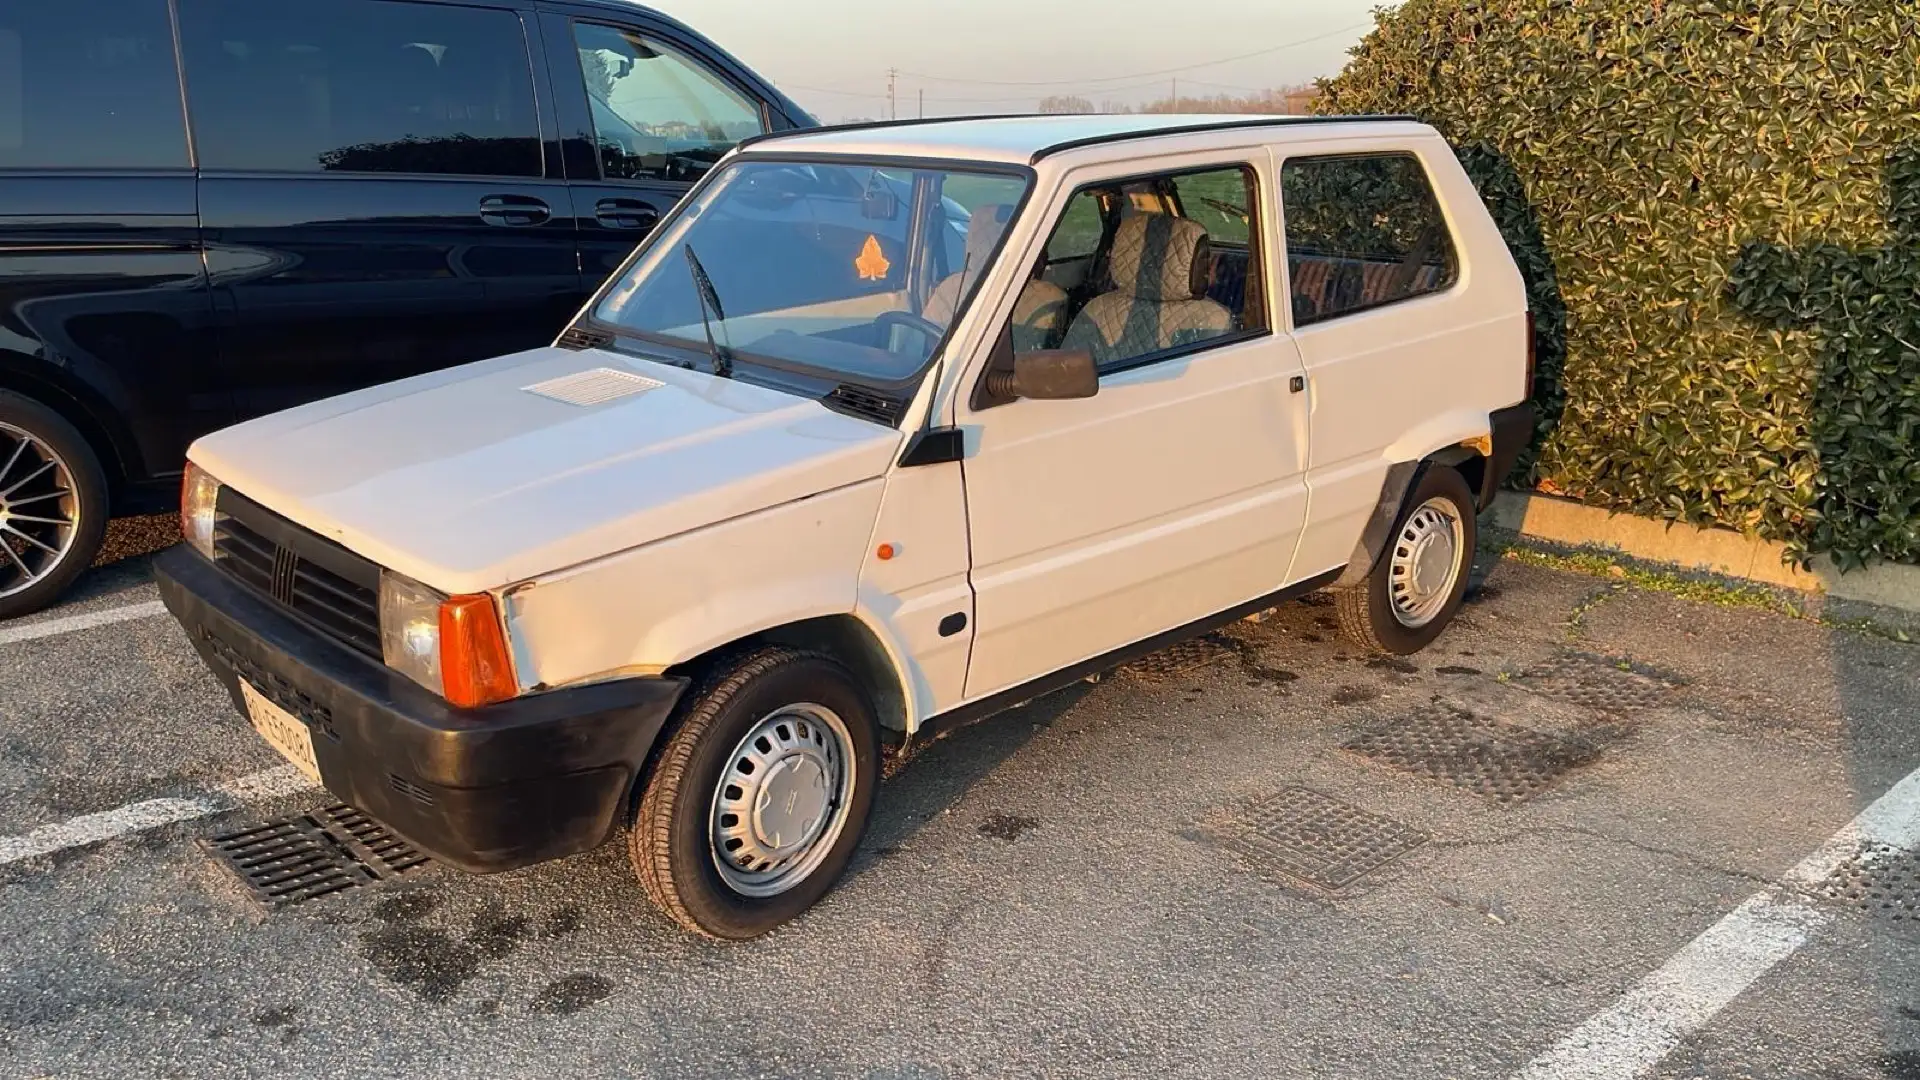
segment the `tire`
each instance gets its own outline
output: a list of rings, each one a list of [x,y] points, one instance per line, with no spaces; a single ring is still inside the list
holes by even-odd
[[[1425,648],[1437,638],[1457,614],[1469,582],[1477,539],[1475,500],[1466,480],[1452,467],[1434,466],[1423,471],[1403,506],[1387,544],[1364,583],[1334,592],[1336,612],[1344,635],[1360,647],[1378,653],[1408,656]]]
[[[867,695],[847,669],[825,656],[783,647],[766,647],[726,659],[690,688],[671,730],[654,755],[629,833],[629,855],[649,899],[682,927],[708,938],[737,941],[759,936],[800,915],[825,895],[842,875],[865,830],[878,782],[879,743],[876,717]]]
[[[0,621],[31,613],[49,605],[91,565],[103,542],[109,510],[106,480],[96,452],[67,420],[42,404],[12,392],[0,391]]]

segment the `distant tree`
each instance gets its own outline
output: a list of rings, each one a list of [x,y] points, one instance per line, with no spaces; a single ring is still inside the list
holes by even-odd
[[[1068,95],[1055,95],[1042,98],[1038,104],[1038,112],[1045,114],[1081,114],[1092,113],[1096,111],[1091,101],[1083,97]]]
[[[1108,99],[1102,101],[1098,109],[1099,113],[1110,114],[1131,114],[1134,110],[1132,106],[1125,103]]]
[[[1178,99],[1163,98],[1141,105],[1138,110],[1143,113],[1298,114],[1307,111],[1306,104],[1317,91],[1309,86],[1288,86],[1257,91],[1242,95],[1223,94],[1204,96],[1181,95]]]
[[[611,99],[614,80],[612,71],[607,61],[609,54],[597,49],[579,50],[580,61],[585,81],[590,94],[603,102]]]

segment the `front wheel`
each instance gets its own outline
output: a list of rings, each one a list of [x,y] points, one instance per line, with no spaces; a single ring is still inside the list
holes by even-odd
[[[0,390],[0,620],[27,614],[48,606],[91,564],[104,539],[108,509],[106,482],[97,455],[67,420],[34,400]]]
[[[1453,619],[1461,604],[1471,572],[1477,539],[1473,493],[1460,473],[1451,467],[1436,466],[1426,469],[1412,491],[1383,552],[1362,584],[1335,592],[1336,610],[1344,634],[1357,644],[1372,651],[1400,655],[1414,654],[1431,644]]]
[[[804,912],[829,891],[846,867],[865,829],[878,780],[878,731],[867,696],[843,666],[822,655],[771,646],[720,664],[690,691],[645,783],[630,835],[629,855],[646,893],[665,913],[687,929],[710,938],[736,940],[758,936]]]

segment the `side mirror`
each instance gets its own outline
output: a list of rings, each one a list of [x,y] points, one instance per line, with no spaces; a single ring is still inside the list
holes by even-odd
[[[987,378],[987,390],[995,397],[1004,399],[1023,398],[1037,400],[1079,399],[1095,396],[1099,388],[1099,375],[1091,352],[1086,350],[1038,350],[1014,355],[1012,369],[991,372]]]

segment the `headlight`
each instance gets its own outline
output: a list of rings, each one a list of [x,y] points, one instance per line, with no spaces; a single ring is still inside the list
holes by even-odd
[[[185,540],[209,559],[214,558],[214,530],[218,519],[217,504],[221,483],[211,475],[190,461],[186,465],[182,483],[181,506],[182,529]]]
[[[475,708],[516,697],[518,687],[498,610],[490,594],[474,594],[449,597],[404,576],[388,571],[382,573],[379,600],[382,652],[386,664],[461,708]]]
[[[440,649],[440,608],[446,596],[408,578],[388,571],[381,574],[379,597],[379,616],[383,657],[387,665],[438,694],[443,691]]]

